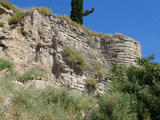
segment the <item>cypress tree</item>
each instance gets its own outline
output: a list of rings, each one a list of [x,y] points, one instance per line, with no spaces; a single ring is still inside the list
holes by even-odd
[[[83,0],[72,0],[71,4],[72,10],[71,9],[71,14],[70,18],[74,21],[80,24],[83,24]]]
[[[74,21],[80,24],[83,24],[83,16],[87,16],[88,15],[94,11],[94,9],[93,7],[91,11],[87,10],[83,13],[83,0],[72,0],[71,3],[72,11],[71,9],[71,14],[70,18]]]

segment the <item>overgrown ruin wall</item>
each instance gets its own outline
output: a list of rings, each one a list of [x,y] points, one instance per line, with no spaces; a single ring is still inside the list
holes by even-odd
[[[136,65],[138,64],[134,61],[138,58],[141,58],[141,47],[140,43],[132,38],[129,37],[121,34],[117,34],[111,37],[106,37],[101,40],[101,46],[102,52],[104,55],[109,64],[110,65],[115,62],[126,66],[129,66],[131,64]]]
[[[25,16],[16,27],[11,30],[5,21],[5,28],[0,28],[0,58],[7,58],[13,61],[17,70],[23,71],[29,68],[34,67],[47,73],[51,81],[55,84],[55,82],[62,86],[66,86],[72,89],[75,89],[79,91],[85,91],[86,87],[85,85],[85,81],[89,76],[97,80],[99,88],[97,92],[101,94],[106,88],[103,86],[110,86],[110,81],[105,81],[105,79],[96,75],[96,71],[90,69],[97,61],[101,66],[101,70],[104,74],[108,72],[113,62],[117,62],[124,65],[134,64],[136,65],[135,61],[137,57],[141,57],[141,48],[140,43],[133,39],[123,35],[118,35],[118,34],[110,36],[98,36],[92,35],[86,32],[79,27],[77,27],[60,18],[59,16],[55,15],[48,16],[40,14],[38,11],[34,10]],[[69,46],[72,48],[78,49],[85,58],[87,62],[86,68],[81,75],[76,73],[67,65],[63,59],[62,53],[65,46]]]

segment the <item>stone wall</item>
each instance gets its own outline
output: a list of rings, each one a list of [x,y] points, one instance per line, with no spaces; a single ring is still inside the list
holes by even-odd
[[[108,62],[106,60],[104,56],[101,51],[101,47],[100,42],[101,38],[93,35],[91,35],[79,28],[68,23],[64,20],[59,17],[59,16],[54,15],[50,17],[50,21],[52,21],[53,31],[55,31],[56,36],[55,39],[54,39],[57,44],[56,48],[57,50],[56,59],[55,61],[64,66],[65,69],[63,73],[61,70],[58,81],[62,84],[72,88],[72,89],[76,89],[82,91],[84,91],[85,87],[85,80],[90,77],[91,77],[99,81],[98,85],[99,87],[98,92],[100,92],[104,91],[104,84],[100,84],[103,83],[107,84],[104,80],[103,78],[98,78],[96,74],[88,69],[88,66],[86,67],[86,70],[84,70],[82,75],[75,74],[72,69],[69,69],[63,60],[62,54],[64,46],[69,46],[72,48],[78,49],[84,57],[87,62],[87,65],[88,65],[93,61],[96,61],[100,63],[102,68],[102,71],[107,72],[108,72],[109,68]],[[55,67],[58,68],[58,67],[59,66]]]
[[[115,62],[126,66],[129,66],[131,64],[136,65],[138,64],[134,61],[138,58],[141,58],[142,54],[141,56],[141,47],[140,43],[132,38],[129,37],[121,34],[115,34],[115,35],[103,38],[101,41],[101,46],[102,52],[104,55],[109,64],[110,65]]]
[[[98,76],[94,70],[89,69],[94,66],[94,62],[98,62],[101,66],[101,70],[104,74],[108,72],[112,63],[117,62],[124,65],[132,64],[136,64],[135,61],[136,57],[141,57],[141,50],[140,43],[133,39],[126,36],[118,35],[108,36],[96,36],[88,33],[81,29],[81,28],[71,24],[56,15],[47,16],[41,14],[37,11],[33,10],[24,17],[16,27],[11,30],[5,21],[5,28],[0,28],[0,57],[5,58],[12,60],[15,64],[16,69],[21,72],[27,69],[34,67],[45,72],[49,76],[49,80],[54,84],[58,84],[61,86],[65,86],[69,88],[84,92],[86,88],[85,80],[90,77],[94,78],[98,83],[99,88],[95,91],[99,94],[101,94],[106,90],[105,86],[110,86],[110,81],[106,82],[104,78]],[[72,48],[78,49],[84,57],[87,63],[86,68],[81,74],[76,74],[73,69],[68,66],[64,60],[62,54],[65,46],[69,46]]]

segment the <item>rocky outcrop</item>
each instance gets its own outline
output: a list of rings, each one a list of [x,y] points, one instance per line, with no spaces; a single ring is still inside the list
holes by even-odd
[[[110,65],[115,62],[126,66],[129,66],[130,64],[137,65],[135,61],[137,58],[141,58],[141,47],[140,43],[135,40],[134,39],[124,35],[120,34],[117,34],[111,37],[112,36],[109,36],[102,39],[104,40],[101,40],[101,46],[102,52],[104,55],[109,64]]]
[[[59,16],[55,15],[48,16],[41,14],[38,11],[34,10],[29,13],[17,24],[15,28],[11,30],[5,21],[6,27],[0,28],[0,57],[9,59],[15,63],[15,67],[17,71],[22,72],[27,69],[34,67],[46,73],[48,76],[51,84],[57,83],[61,86],[65,86],[69,88],[84,92],[86,88],[85,84],[85,80],[89,77],[91,77],[98,81],[99,90],[98,88],[96,92],[101,95],[106,89],[105,86],[110,86],[110,83],[104,80],[103,76],[98,76],[95,70],[89,68],[98,62],[100,66],[101,72],[106,73],[108,72],[113,62],[117,62],[124,65],[134,64],[136,65],[135,59],[138,57],[141,57],[141,48],[140,43],[133,39],[126,36],[117,35],[109,36],[95,36],[84,31],[80,28],[75,26],[60,18]],[[73,69],[68,66],[64,60],[63,55],[63,50],[65,46],[69,46],[72,48],[78,49],[87,61],[87,65],[85,70],[80,74],[75,73]],[[1,14],[0,17],[1,17],[5,14]]]
[[[9,10],[1,5],[0,6],[0,15],[4,14],[8,14],[12,15],[13,13],[13,11],[11,10]]]

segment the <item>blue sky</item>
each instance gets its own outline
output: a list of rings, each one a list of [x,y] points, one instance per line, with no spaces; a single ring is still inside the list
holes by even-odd
[[[160,54],[159,45],[160,47],[160,0],[84,0],[84,10],[87,9],[94,7],[95,9],[94,13],[84,18],[84,25],[93,30],[97,32],[110,33],[115,34],[113,33],[119,32],[129,36],[139,41],[142,45],[143,57],[146,57],[153,53],[156,55],[156,61],[159,62]],[[13,3],[19,7],[26,8],[41,6],[45,6],[51,9],[52,9],[53,13],[55,13],[61,15],[67,14],[69,17],[71,9],[70,5],[71,1],[72,0],[8,0]]]

